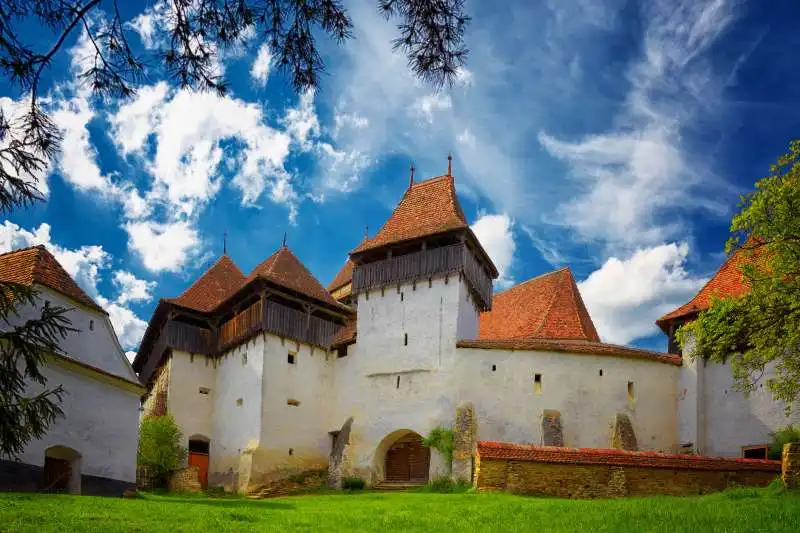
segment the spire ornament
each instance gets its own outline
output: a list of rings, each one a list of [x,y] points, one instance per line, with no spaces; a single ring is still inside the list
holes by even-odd
[[[447,175],[448,177],[452,176],[452,153],[448,153],[448,168]]]
[[[223,235],[223,255],[227,255],[227,229],[225,229]]]
[[[414,182],[414,178],[415,170],[414,162],[412,160],[410,168],[410,175],[409,188],[413,186]]]
[[[287,233],[285,230],[282,243],[282,247],[286,248]]]

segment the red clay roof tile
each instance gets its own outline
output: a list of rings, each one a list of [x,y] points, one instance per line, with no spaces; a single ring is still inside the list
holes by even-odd
[[[374,238],[363,241],[352,253],[356,253],[383,246],[458,229],[469,228],[456,195],[453,176],[446,175],[414,183],[407,189],[392,214]]]
[[[655,323],[666,332],[668,328],[668,324],[675,319],[696,314],[708,308],[714,298],[734,297],[739,296],[746,292],[748,288],[743,277],[740,267],[761,254],[762,248],[757,248],[752,251],[740,249],[729,256],[720,268],[714,275],[689,302],[658,319]]]
[[[254,269],[247,278],[246,283],[258,277],[263,278],[316,300],[340,308],[345,307],[335,300],[331,295],[306,268],[287,246],[282,247]]]
[[[492,310],[482,313],[479,319],[479,339],[580,339],[597,342],[601,341],[585,306],[570,270],[567,267],[533,278],[493,296]]]
[[[611,356],[644,359],[680,366],[683,362],[680,356],[617,345],[584,340],[556,339],[493,339],[461,340],[457,342],[457,347],[464,348],[505,350],[549,351],[588,355]]]
[[[552,463],[665,468],[673,468],[703,470],[751,470],[781,472],[781,461],[724,457],[712,457],[692,455],[681,455],[652,452],[643,452],[612,449],[552,447],[527,445],[488,441],[478,441],[477,452],[481,460],[503,460],[528,461]]]
[[[344,327],[338,331],[331,343],[331,346],[335,348],[341,346],[355,343],[357,335],[357,319],[356,314],[354,314],[347,318]]]
[[[328,291],[332,292],[345,285],[352,282],[353,269],[354,263],[348,258],[343,266],[330,283],[327,288]]]
[[[83,291],[55,258],[43,245],[40,245],[0,254],[0,280],[30,286],[36,283],[47,287],[67,296],[80,303],[94,309],[107,314],[96,302]]]
[[[227,255],[222,255],[209,269],[178,297],[165,300],[171,303],[202,312],[210,312],[244,285],[245,277],[241,271]]]

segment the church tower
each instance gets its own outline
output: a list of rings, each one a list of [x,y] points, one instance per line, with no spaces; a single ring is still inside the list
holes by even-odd
[[[414,183],[413,175],[402,198],[387,221],[374,237],[365,239],[351,252],[352,272],[351,299],[357,307],[357,323],[359,351],[367,350],[374,362],[374,373],[384,373],[435,370],[441,366],[448,353],[454,353],[456,340],[477,338],[479,312],[491,309],[492,297],[492,281],[499,273],[468,225],[456,195],[454,177],[449,174]]]

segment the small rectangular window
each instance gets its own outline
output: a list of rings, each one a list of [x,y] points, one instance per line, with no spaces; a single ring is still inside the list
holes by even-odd
[[[337,357],[340,358],[345,357],[348,355],[347,350],[347,345],[345,345],[337,348]]]
[[[199,393],[203,395],[207,395],[210,393],[210,389],[206,387],[199,387]]]
[[[236,401],[236,403],[237,407],[241,407],[243,404],[243,398],[238,398]]]
[[[404,345],[407,346],[408,344],[408,334],[406,333],[404,333]]]
[[[634,391],[634,382],[630,381],[627,384],[627,388],[628,398],[629,402],[633,402],[635,400]]]
[[[90,320],[89,323],[89,330],[92,331],[94,330],[94,320]]]
[[[534,376],[534,385],[535,393],[539,396],[542,392],[542,375],[538,373],[537,372]]]
[[[287,401],[287,405],[292,406],[299,406],[300,404],[300,402],[298,400],[294,399],[288,399]]]
[[[748,459],[768,459],[768,446],[765,444],[761,445],[743,446],[742,449],[742,457]]]
[[[296,363],[296,354],[297,353],[289,351],[291,352],[288,352],[287,360],[288,364],[293,365],[297,364]]]

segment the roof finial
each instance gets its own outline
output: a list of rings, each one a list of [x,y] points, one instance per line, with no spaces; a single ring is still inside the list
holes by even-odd
[[[410,176],[409,189],[414,183],[414,178],[415,168],[413,160],[412,160],[410,168]]]
[[[452,176],[452,153],[448,153],[448,170],[447,174],[448,176]]]
[[[365,224],[365,239],[368,239],[369,237],[369,233],[368,224]]]
[[[282,247],[286,247],[287,233],[285,230],[282,243]]]
[[[223,255],[226,255],[227,253],[227,229],[225,229],[223,235]]]

